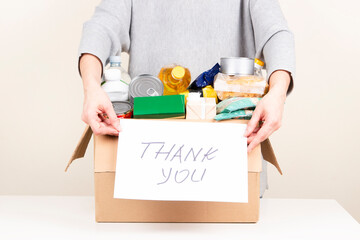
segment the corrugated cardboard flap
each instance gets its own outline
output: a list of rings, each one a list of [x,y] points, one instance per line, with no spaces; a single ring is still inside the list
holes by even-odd
[[[85,154],[87,148],[92,135],[92,131],[90,127],[90,126],[87,125],[76,147],[69,161],[65,170],[65,173],[74,160],[81,158],[83,158]]]
[[[268,162],[275,166],[281,175],[282,175],[282,171],[279,165],[276,157],[269,139],[267,139],[261,143],[261,151],[264,159]]]

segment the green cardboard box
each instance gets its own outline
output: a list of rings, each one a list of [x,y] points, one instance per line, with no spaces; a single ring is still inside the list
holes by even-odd
[[[185,118],[185,99],[184,95],[167,95],[165,96],[138,97],[134,98],[134,118],[149,119],[175,118]]]

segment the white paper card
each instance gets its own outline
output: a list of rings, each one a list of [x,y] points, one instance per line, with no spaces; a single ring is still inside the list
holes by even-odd
[[[246,124],[226,123],[210,123],[200,122],[121,119],[120,123],[122,130],[119,135],[118,150],[115,181],[114,198],[148,200],[187,201],[244,202],[248,202],[247,140],[243,135],[246,128]]]

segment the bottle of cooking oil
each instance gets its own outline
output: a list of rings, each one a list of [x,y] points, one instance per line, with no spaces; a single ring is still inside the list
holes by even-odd
[[[176,95],[186,91],[186,90],[190,84],[191,80],[190,70],[186,68],[179,65],[177,65],[173,64],[173,65],[163,67],[160,72],[158,78],[163,82],[164,88],[164,95]]]

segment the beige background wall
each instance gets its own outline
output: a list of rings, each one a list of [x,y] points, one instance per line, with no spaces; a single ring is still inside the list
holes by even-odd
[[[84,159],[76,162],[68,173],[64,173],[65,165],[85,125],[80,120],[82,105],[82,84],[77,72],[77,49],[83,22],[90,17],[99,0],[56,1],[52,0],[7,1],[0,7],[0,27],[1,31],[0,50],[0,77],[1,81],[0,94],[1,113],[0,124],[0,194],[43,195],[93,195],[92,145]],[[296,37],[297,59],[297,74],[294,93],[287,100],[283,128],[272,137],[273,144],[284,172],[284,176],[279,176],[273,167],[269,169],[270,189],[265,197],[278,198],[334,198],[360,222],[360,158],[358,154],[360,129],[359,124],[360,83],[358,59],[360,55],[360,18],[358,14],[360,2],[356,0],[337,1],[333,0],[280,0],[283,10]]]

